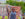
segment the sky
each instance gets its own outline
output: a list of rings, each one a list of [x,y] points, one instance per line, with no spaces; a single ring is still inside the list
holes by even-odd
[[[18,1],[24,1],[25,3],[25,0],[15,0]]]
[[[6,0],[0,0],[0,3],[6,3]]]
[[[25,0],[21,0],[24,1],[25,3]]]
[[[6,0],[0,0],[0,3],[6,3]],[[11,0],[14,1],[24,1],[25,3],[25,0]]]

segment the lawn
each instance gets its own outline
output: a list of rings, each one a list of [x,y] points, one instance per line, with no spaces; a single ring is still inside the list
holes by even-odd
[[[4,19],[8,19],[8,16],[5,16]],[[2,16],[0,16],[0,19],[2,19]]]

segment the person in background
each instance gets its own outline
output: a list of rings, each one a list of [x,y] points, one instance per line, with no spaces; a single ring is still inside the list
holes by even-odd
[[[20,19],[18,18],[20,17],[17,9],[16,10],[16,19]]]
[[[10,6],[6,6],[8,15],[8,19],[10,19],[10,12],[11,14]]]
[[[24,19],[25,19],[25,12],[24,14]]]
[[[14,9],[13,7],[10,15],[10,19],[16,19],[16,15],[15,8]]]
[[[8,15],[8,19],[9,19],[9,9],[7,5],[6,7]]]
[[[24,9],[23,15],[23,19],[25,19],[25,11]]]
[[[22,15],[21,14],[20,9],[17,9],[16,7],[16,19],[22,19]]]
[[[23,19],[24,19],[24,12],[22,16],[23,16]]]

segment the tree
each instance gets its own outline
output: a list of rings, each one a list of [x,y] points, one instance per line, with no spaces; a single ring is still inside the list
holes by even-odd
[[[8,4],[15,6],[21,6],[22,7],[22,11],[24,14],[25,8],[25,3],[23,2],[19,2],[13,1],[9,0],[11,1],[7,1],[7,5]]]

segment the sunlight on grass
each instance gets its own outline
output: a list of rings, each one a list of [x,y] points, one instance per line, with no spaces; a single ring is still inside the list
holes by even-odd
[[[5,19],[8,19],[8,16],[5,16]]]
[[[2,16],[0,16],[0,19],[2,19]]]

